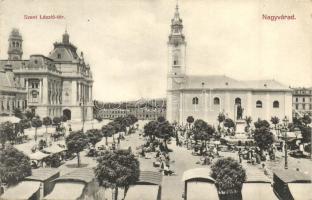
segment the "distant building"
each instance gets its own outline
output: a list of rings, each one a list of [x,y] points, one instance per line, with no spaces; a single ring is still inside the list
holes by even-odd
[[[64,115],[70,120],[91,120],[93,116],[93,108],[92,91],[93,81],[90,66],[85,61],[82,51],[78,57],[77,49],[73,44],[69,42],[69,35],[66,31],[63,35],[62,42],[54,42],[54,48],[48,57],[41,55],[33,55],[27,60],[22,60],[22,37],[17,29],[13,29],[9,37],[8,60],[0,60],[0,69],[8,69],[13,71],[12,76],[24,88],[23,95],[25,92],[26,100],[24,105],[33,112],[41,117],[51,116],[52,117]]]
[[[123,117],[129,114],[131,114],[135,116],[140,120],[157,120],[157,118],[161,116],[165,117],[166,111],[166,104],[165,99],[153,99],[149,100],[141,99],[137,101],[132,101],[117,103],[103,103],[95,102],[95,114],[104,119],[114,119],[118,117]]]
[[[293,88],[293,98],[292,100],[293,116],[308,114],[312,115],[312,87],[308,88]]]
[[[8,63],[3,66],[0,66],[0,115],[4,116],[11,115],[12,115],[15,108],[19,108],[22,112],[27,106],[26,96],[26,92],[25,87],[22,86],[19,81],[14,75],[12,67],[9,63]]]
[[[192,116],[196,119],[202,119],[212,124],[217,124],[217,117],[219,113],[223,113],[228,117],[235,120],[241,120],[249,115],[253,120],[262,119],[268,120],[273,116],[279,117],[280,119],[286,116],[291,120],[292,112],[292,90],[288,87],[274,80],[261,80],[247,81],[237,80],[227,76],[220,75],[194,76],[186,74],[186,48],[187,50],[186,40],[183,31],[183,26],[177,5],[173,19],[171,21],[171,32],[168,39],[168,48],[169,68],[167,74],[167,119],[171,122],[177,122],[184,125],[188,116]],[[213,66],[206,66],[208,71]]]

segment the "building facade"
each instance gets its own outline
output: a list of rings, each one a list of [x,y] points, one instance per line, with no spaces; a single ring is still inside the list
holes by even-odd
[[[90,66],[85,61],[82,53],[78,57],[77,49],[73,44],[69,42],[69,35],[66,31],[63,35],[62,42],[54,42],[54,48],[48,56],[40,55],[33,55],[27,60],[22,60],[22,37],[17,29],[13,29],[10,35],[9,39],[8,60],[0,60],[0,66],[10,65],[12,69],[16,80],[25,88],[27,107],[29,109],[37,115],[44,117],[48,116],[52,117],[64,115],[70,120],[91,120],[93,117],[93,111],[92,90],[93,80]]]
[[[292,98],[293,106],[293,116],[303,116],[301,115],[307,114],[312,115],[312,88],[293,88],[293,100]]]
[[[22,111],[26,109],[27,106],[26,95],[25,87],[23,87],[14,75],[12,67],[10,64],[7,64],[3,66],[0,66],[0,115],[3,116],[8,116],[13,114],[14,113],[14,109],[18,108]]]
[[[292,96],[291,89],[274,80],[241,81],[225,76],[216,75],[200,76],[191,76],[186,74],[186,59],[187,55],[186,50],[186,40],[183,31],[183,26],[177,5],[175,12],[174,17],[171,21],[171,31],[168,42],[168,58],[167,87],[167,110],[166,117],[171,122],[177,122],[185,125],[187,116],[192,116],[196,119],[202,119],[212,124],[216,124],[218,114],[223,113],[228,117],[236,120],[241,120],[247,116],[251,116],[253,120],[262,119],[270,120],[271,116],[275,116],[282,118],[286,116],[291,120],[292,112]]]
[[[132,101],[120,103],[102,103],[101,107],[100,105],[99,107],[99,102],[96,102],[95,105],[96,115],[104,119],[114,119],[118,117],[123,117],[127,115],[131,114],[135,116],[140,120],[157,120],[157,118],[161,116],[165,118],[166,112],[166,104],[165,99],[155,99],[147,100],[141,99],[137,101]]]

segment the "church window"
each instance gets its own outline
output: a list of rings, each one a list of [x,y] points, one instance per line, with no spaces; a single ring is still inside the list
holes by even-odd
[[[61,59],[61,54],[59,52],[57,55],[58,60],[59,59]]]
[[[215,97],[214,100],[214,105],[219,105],[220,103],[220,99],[217,97]]]
[[[262,108],[262,103],[259,99],[256,103],[256,108]]]
[[[199,101],[198,98],[199,97],[194,97],[192,100],[192,104],[197,105]]]
[[[303,98],[302,101],[305,102],[305,98]]]
[[[279,108],[279,101],[274,101],[273,104],[273,108]]]
[[[296,102],[298,102],[298,98],[296,98]]]

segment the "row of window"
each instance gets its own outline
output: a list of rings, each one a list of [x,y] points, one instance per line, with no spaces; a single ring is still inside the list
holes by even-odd
[[[13,99],[10,103],[10,101],[6,101],[6,106],[4,105],[4,101],[0,101],[1,109],[1,110],[5,110],[5,109],[9,111],[12,109],[12,111],[16,108],[24,110],[27,106],[27,101],[25,100],[21,101],[17,100],[16,103]]]
[[[302,104],[302,108],[301,108],[302,110],[306,110],[307,108],[308,110],[312,110],[312,104],[307,104],[307,105],[309,105],[309,107],[308,106],[306,106],[306,104]],[[299,109],[299,104],[297,104],[295,105],[295,108],[297,110]],[[309,108],[309,109],[308,109]]]
[[[194,105],[198,105],[199,104],[199,100],[198,97],[194,97],[192,100],[192,104]],[[220,105],[220,99],[217,97],[216,97],[213,99],[214,105]],[[258,100],[257,102],[256,100],[256,108],[262,108],[262,101]],[[279,101],[274,101],[273,104],[273,108],[279,108]],[[241,100],[240,98],[236,98],[235,100],[235,104],[241,104]]]
[[[295,100],[297,103],[299,100],[297,96]],[[303,96],[302,101],[303,102],[305,102],[305,98]],[[312,98],[309,98],[310,102],[312,102]]]

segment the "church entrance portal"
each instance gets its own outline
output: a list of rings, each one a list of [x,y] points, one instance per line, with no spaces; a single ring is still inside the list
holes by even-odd
[[[66,116],[67,119],[70,120],[71,120],[71,111],[69,109],[65,109],[64,111],[63,109],[63,115]]]

